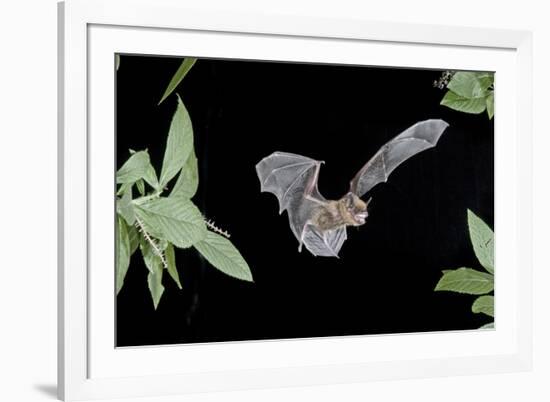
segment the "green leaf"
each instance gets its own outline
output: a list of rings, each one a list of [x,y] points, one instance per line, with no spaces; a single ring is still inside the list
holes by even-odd
[[[129,226],[133,225],[135,221],[135,215],[132,203],[132,193],[131,188],[127,190],[129,191],[124,192],[123,196],[119,199],[117,199],[116,205],[117,209],[117,213],[118,213],[125,219]]]
[[[191,153],[193,149],[193,133],[192,124],[188,112],[178,95],[178,103],[176,111],[173,116],[169,131],[160,178],[160,185],[162,189],[181,169]]]
[[[136,182],[136,186],[140,195],[143,196],[145,195],[145,185],[143,179],[141,179]]]
[[[123,184],[127,187],[122,189],[117,193],[121,193],[126,191],[128,185],[130,185],[141,179],[145,179],[153,188],[158,189],[159,185],[154,169],[151,164],[149,155],[147,151],[132,152],[130,157],[118,171],[116,175],[116,180],[117,184]]]
[[[130,255],[133,255],[137,249],[140,243],[140,236],[135,226],[129,226],[128,229],[128,233],[130,248]]]
[[[145,264],[149,271],[148,278],[148,285],[155,309],[157,308],[160,300],[164,291],[164,287],[162,284],[163,267],[162,260],[148,241],[142,237],[140,243],[140,247]]]
[[[130,259],[130,245],[126,223],[121,216],[117,216],[116,235],[116,245],[117,243],[116,252],[117,257],[116,260],[116,293],[118,294],[123,287],[124,279],[128,270]]]
[[[486,73],[467,72],[459,71],[454,74],[447,87],[449,89],[460,97],[469,99],[476,98],[484,98],[487,94],[487,89],[492,83],[491,77]]]
[[[149,185],[155,189],[160,189],[159,181],[158,180],[154,167],[153,167],[150,162],[143,176],[143,178]]]
[[[479,72],[481,73],[476,73],[480,86],[482,90],[489,91],[491,86],[494,84],[494,73],[492,72]]]
[[[124,195],[127,191],[131,189],[133,185],[133,183],[124,183],[120,185],[118,190],[117,191],[116,195],[119,196]]]
[[[494,317],[494,296],[484,295],[486,296],[481,296],[477,298],[474,302],[472,306],[472,312],[477,313],[483,313],[492,317]]]
[[[159,103],[159,104],[163,102],[176,88],[187,74],[193,66],[197,59],[188,57],[183,60],[178,69],[172,78],[167,87]]]
[[[486,270],[492,274],[494,273],[494,236],[493,232],[485,222],[475,215],[469,208],[467,213],[468,219],[468,225],[471,242],[473,246],[475,254],[480,263]]]
[[[150,163],[149,155],[147,151],[141,151],[133,153],[130,157],[116,173],[116,184],[127,183],[133,183],[140,179],[144,177]]]
[[[251,272],[249,266],[239,252],[227,238],[212,232],[208,231],[205,239],[193,245],[207,260],[213,266],[224,273],[235,278],[247,281],[253,281]]]
[[[492,119],[494,115],[494,91],[491,91],[487,97],[486,98],[486,106],[489,119]]]
[[[193,150],[189,156],[179,175],[177,180],[170,194],[171,197],[181,197],[189,199],[193,197],[196,193],[198,186],[198,161]]]
[[[481,329],[494,329],[494,322],[492,322],[487,324],[486,324],[478,328]]]
[[[180,289],[182,289],[176,265],[175,258],[175,253],[173,245],[169,243],[166,248],[165,253],[165,255],[167,263],[167,268],[168,272],[179,288]]]
[[[163,272],[162,267],[157,269],[154,273],[149,272],[147,279],[150,292],[153,302],[155,310],[157,309],[158,305],[163,294],[165,289],[162,283],[162,274]]]
[[[147,279],[150,292],[153,302],[155,310],[157,309],[158,305],[163,294],[165,289],[162,283],[162,275],[163,271],[162,268],[156,268],[157,270],[153,273],[149,272]],[[155,266],[158,267],[158,265]]]
[[[440,105],[446,106],[454,110],[467,113],[478,114],[483,112],[486,108],[486,102],[485,97],[473,98],[469,98],[463,97],[457,94],[452,91],[448,91],[443,98]]]
[[[159,198],[135,207],[136,214],[142,221],[147,231],[155,237],[160,239],[164,239],[172,243],[177,247],[182,248],[187,248],[200,241],[206,236],[206,227],[202,216],[199,210],[191,201],[183,199],[170,197],[166,198]]]
[[[462,293],[478,295],[487,293],[493,290],[494,284],[494,277],[489,274],[468,268],[460,268],[455,270],[446,272],[443,275],[436,286],[435,291],[452,291]]]
[[[156,262],[154,250],[149,242],[143,236],[139,236],[139,246],[145,265],[149,272],[153,272],[155,269],[154,265]],[[159,257],[158,262],[162,263]]]

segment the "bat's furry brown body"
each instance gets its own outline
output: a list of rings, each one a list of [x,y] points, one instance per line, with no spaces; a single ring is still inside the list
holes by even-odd
[[[365,223],[365,220],[368,215],[367,210],[368,202],[365,202],[352,193],[348,193],[339,200],[333,200],[327,201],[324,205],[320,205],[313,213],[310,223],[322,231],[334,230],[346,226],[359,226]]]

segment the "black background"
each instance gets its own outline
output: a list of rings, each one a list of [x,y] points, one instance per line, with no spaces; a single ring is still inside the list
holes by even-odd
[[[444,92],[431,86],[441,71],[200,59],[177,89],[190,114],[193,123],[200,178],[199,189],[194,201],[206,216],[231,233],[231,240],[250,265],[255,283],[242,282],[224,275],[202,260],[194,249],[177,250],[177,263],[184,290],[179,290],[168,275],[164,275],[165,292],[155,312],[147,286],[147,271],[138,252],[134,254],[123,288],[117,298],[117,346],[409,332],[472,329],[490,321],[488,317],[470,312],[474,296],[432,291],[443,270],[466,266],[480,269],[468,238],[466,212],[468,207],[493,227],[494,184],[493,123],[486,114],[474,115],[457,112],[439,105]],[[430,118],[442,118],[450,124],[437,146],[410,159],[393,172],[388,183],[374,187],[366,225],[348,229],[348,239],[340,253],[340,259],[313,257],[306,250],[298,254],[298,243],[290,231],[286,214],[279,216],[276,196],[261,192],[254,164],[274,151],[293,152],[326,162],[321,169],[319,189],[326,198],[338,198],[347,192],[350,179],[380,146],[415,122]],[[123,55],[117,77],[117,167],[121,166],[129,156],[128,148],[149,150],[154,167],[160,169],[170,121],[176,105],[175,94],[160,105],[156,105],[181,59]]]

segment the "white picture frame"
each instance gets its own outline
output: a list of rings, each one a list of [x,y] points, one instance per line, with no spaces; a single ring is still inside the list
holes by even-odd
[[[506,372],[530,370],[532,358],[531,323],[531,209],[531,148],[532,40],[530,32],[426,25],[416,25],[362,20],[324,20],[302,16],[234,13],[208,9],[175,0],[70,0],[59,4],[59,232],[58,393],[63,400],[155,396],[181,393],[354,382],[374,380]],[[495,218],[496,258],[499,269],[496,278],[496,330],[252,342],[240,342],[149,348],[114,348],[114,302],[104,295],[114,294],[114,275],[107,269],[114,260],[114,241],[101,230],[101,222],[112,226],[112,186],[101,186],[102,178],[114,177],[113,166],[100,161],[113,158],[113,73],[115,52],[129,53],[223,57],[436,68],[494,70],[499,89],[496,93]]]

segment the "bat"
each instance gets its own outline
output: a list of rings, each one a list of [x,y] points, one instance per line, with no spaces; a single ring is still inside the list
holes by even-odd
[[[328,256],[337,257],[340,250],[347,237],[346,226],[360,226],[365,224],[368,214],[367,209],[370,199],[366,202],[360,199],[378,183],[386,182],[392,171],[409,158],[425,150],[435,146],[448,125],[444,120],[432,119],[419,122],[408,128],[381,147],[374,155],[359,171],[351,181],[349,192],[338,200],[327,200],[318,192],[319,169],[323,162],[292,153],[275,152],[261,160],[255,167],[261,186],[261,191],[275,194],[279,202],[279,214],[286,210],[288,214],[290,228],[299,243],[298,249],[300,253],[303,245],[315,256]]]

